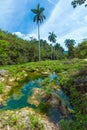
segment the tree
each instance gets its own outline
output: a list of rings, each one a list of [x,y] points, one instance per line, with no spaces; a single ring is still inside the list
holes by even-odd
[[[0,65],[4,65],[8,63],[9,57],[7,51],[8,53],[9,43],[8,42],[4,40],[0,40]]]
[[[80,44],[79,43],[75,50],[77,54],[78,58],[86,59],[87,57],[87,40],[82,41]]]
[[[76,42],[74,41],[76,40],[70,39],[66,39],[64,42],[66,47],[68,48],[68,54],[70,58],[73,58],[74,56],[74,46]]]
[[[57,36],[53,33],[55,32],[49,32],[48,40],[49,40],[53,45],[56,41]],[[53,47],[51,47],[51,50],[53,54]],[[53,59],[53,56],[51,54],[51,59]]]
[[[75,9],[77,6],[77,5],[81,5],[85,3],[87,1],[85,0],[73,0],[71,3]],[[85,4],[85,8],[87,5],[87,4]]]
[[[54,45],[55,51],[55,59],[59,59],[57,60],[62,59],[64,59],[64,55],[65,57],[64,52],[63,46],[62,48],[59,43],[56,43],[55,47]]]
[[[37,23],[38,27],[38,40],[39,54],[39,62],[41,60],[40,49],[40,25],[46,17],[45,16],[43,13],[43,12],[45,9],[39,6],[41,5],[39,3],[36,8],[37,9],[31,9],[31,10],[35,15],[33,21]]]

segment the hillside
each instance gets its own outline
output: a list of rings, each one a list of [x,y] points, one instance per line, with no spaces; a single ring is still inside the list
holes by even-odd
[[[17,37],[17,36],[7,32],[5,32],[1,30],[0,31],[0,65],[5,65],[10,64],[8,65],[14,64],[18,64],[34,61],[38,61],[38,41],[32,37],[30,41],[27,41]],[[51,55],[53,60],[56,59],[63,59],[64,57],[64,53],[63,53],[64,51],[62,47],[58,44],[57,43],[57,48],[53,52],[51,51],[52,45],[49,45],[46,40],[41,40],[41,60],[51,59]],[[56,46],[55,44],[54,49]]]

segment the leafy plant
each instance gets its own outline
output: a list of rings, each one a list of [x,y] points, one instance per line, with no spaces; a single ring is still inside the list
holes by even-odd
[[[31,114],[29,115],[31,123],[31,129],[33,130],[37,130],[35,129],[40,130],[44,130],[43,124],[39,122],[39,120],[37,116]]]
[[[3,93],[5,89],[5,85],[2,83],[0,83],[0,94],[2,94]]]

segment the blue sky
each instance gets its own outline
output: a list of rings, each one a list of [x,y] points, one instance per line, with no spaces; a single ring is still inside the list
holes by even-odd
[[[71,5],[71,1],[73,0],[0,0],[0,28],[3,30],[8,31],[14,33],[23,38],[28,40],[31,36],[37,38],[37,26],[34,22],[33,24],[33,18],[34,16],[32,12],[31,13],[31,9],[36,7],[37,3],[40,3],[41,6],[45,8],[45,12],[44,13],[46,17],[46,19],[42,25],[40,26],[41,36],[42,39],[48,39],[48,33],[53,31],[57,36],[57,42],[59,43],[65,48],[64,44],[64,40],[69,38],[74,39],[78,42],[77,43],[81,41],[83,39],[87,38],[87,8],[84,7],[84,5],[78,7],[74,9],[73,8]]]

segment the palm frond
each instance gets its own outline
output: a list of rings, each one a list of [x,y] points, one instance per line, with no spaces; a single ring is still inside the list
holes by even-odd
[[[37,14],[37,10],[35,9],[31,9],[32,12],[36,14]]]
[[[42,23],[44,19],[46,19],[45,15],[43,15],[43,11],[45,10],[42,6],[41,8],[39,3],[36,8],[37,9],[31,9],[31,11],[35,14],[37,15],[34,16],[34,20],[33,21],[38,23],[38,22]]]

